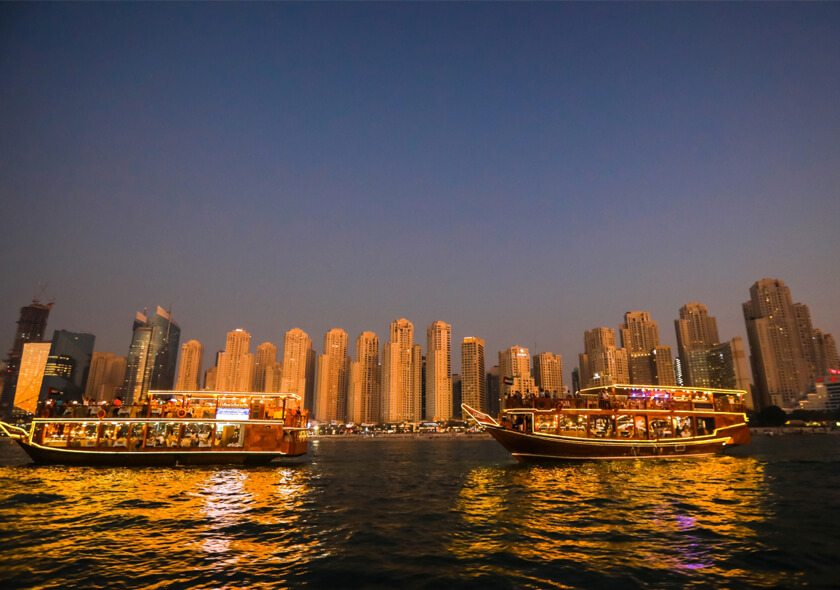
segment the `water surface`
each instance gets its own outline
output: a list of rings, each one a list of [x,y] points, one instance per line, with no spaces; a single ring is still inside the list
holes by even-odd
[[[831,587],[837,584],[840,547],[840,436],[756,437],[748,455],[676,461],[599,462],[553,466],[518,465],[492,440],[315,440],[310,463],[291,467],[138,469],[47,467],[0,467],[0,582],[4,588],[44,587],[251,588],[309,587],[314,588],[474,588],[710,587]]]

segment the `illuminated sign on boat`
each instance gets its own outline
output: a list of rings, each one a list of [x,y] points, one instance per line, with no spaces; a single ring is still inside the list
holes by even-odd
[[[227,408],[221,407],[217,409],[216,416],[216,420],[249,420],[249,408]]]

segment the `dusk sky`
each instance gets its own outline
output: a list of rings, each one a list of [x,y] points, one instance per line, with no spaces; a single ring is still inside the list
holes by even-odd
[[[721,337],[746,336],[741,307],[754,280],[779,277],[811,311],[815,327],[840,335],[840,3],[577,4],[434,3],[402,4],[3,4],[0,11],[0,350],[11,348],[18,311],[47,282],[44,297],[56,300],[47,328],[93,332],[97,350],[127,354],[134,311],[170,305],[184,340],[197,337],[205,346],[205,366],[233,327],[252,332],[252,348],[267,339],[282,347],[284,331],[297,326],[308,332],[320,353],[326,329],[342,326],[354,341],[361,330],[375,330],[383,344],[391,321],[404,315],[415,324],[415,339],[425,347],[425,328],[436,318],[453,324],[453,370],[459,370],[461,338],[472,334],[487,339],[487,368],[497,362],[497,350],[516,344],[563,354],[567,380],[583,346],[583,331],[603,324],[617,329],[626,310],[649,310],[665,343],[675,345],[673,320],[687,301],[702,301],[718,319]]]

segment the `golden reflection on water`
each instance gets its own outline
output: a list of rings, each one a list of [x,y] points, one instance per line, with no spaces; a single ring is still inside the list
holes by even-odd
[[[315,544],[314,540],[305,543],[295,542],[283,547],[283,557],[276,555],[279,547],[270,540],[299,530],[302,504],[309,488],[301,472],[291,468],[285,469],[252,471],[235,469],[214,473],[194,495],[203,498],[203,505],[200,510],[204,517],[205,528],[197,537],[203,537],[200,542],[202,550],[213,557],[218,569],[254,560],[266,563],[279,560],[288,561],[286,554],[306,555]],[[268,534],[239,536],[235,532],[238,526],[250,526],[261,525]],[[277,536],[272,536],[271,531],[275,531]]]
[[[455,508],[472,534],[456,535],[449,549],[462,560],[478,560],[489,554],[507,555],[532,562],[546,562],[558,559],[572,561],[579,568],[603,571],[630,568],[692,572],[725,576],[743,573],[725,562],[746,548],[760,545],[755,525],[768,519],[770,489],[765,480],[764,465],[754,459],[718,458],[677,461],[596,462],[551,466],[526,465],[475,468],[467,475]],[[560,581],[540,580],[537,585],[563,586]],[[760,580],[770,584],[780,582],[780,578]]]
[[[311,557],[319,545],[316,536],[302,531],[301,505],[311,490],[304,472],[294,468],[248,470],[236,469],[174,469],[160,470],[45,468],[32,472],[36,477],[30,485],[42,497],[56,495],[61,509],[44,511],[44,502],[21,502],[17,514],[22,538],[38,539],[37,543],[15,550],[19,563],[67,560],[71,556],[82,555],[106,567],[117,567],[128,555],[140,566],[147,562],[159,570],[161,556],[188,563],[204,562],[210,570],[225,570],[251,564],[289,563]],[[83,536],[70,532],[81,527],[94,532]],[[62,534],[51,536],[49,530],[61,530]]]

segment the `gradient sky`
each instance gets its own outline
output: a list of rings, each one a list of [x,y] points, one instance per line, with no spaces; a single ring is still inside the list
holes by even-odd
[[[29,301],[41,281],[56,302],[48,327],[93,332],[99,350],[127,353],[135,310],[171,305],[183,337],[202,340],[207,360],[236,326],[282,346],[283,332],[297,325],[309,333],[320,352],[326,329],[373,330],[384,340],[391,320],[405,315],[425,348],[425,327],[436,318],[453,324],[453,368],[460,367],[460,340],[469,334],[486,338],[488,368],[501,348],[516,344],[563,353],[568,380],[587,328],[619,325],[626,310],[650,310],[666,343],[675,345],[673,323],[681,304],[701,300],[718,319],[722,339],[745,334],[741,305],[755,279],[780,277],[811,310],[815,326],[840,335],[840,3],[828,4],[503,4],[1,4],[0,9],[0,349],[11,347],[18,309]]]

